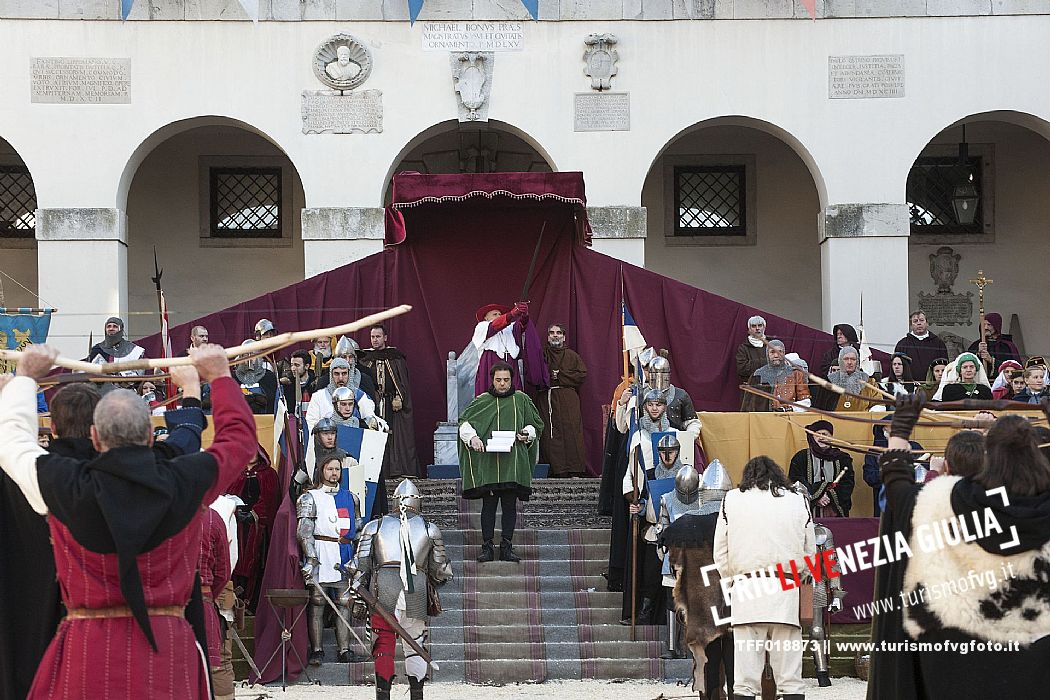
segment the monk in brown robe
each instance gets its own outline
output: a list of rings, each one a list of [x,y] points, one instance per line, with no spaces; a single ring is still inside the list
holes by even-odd
[[[578,390],[586,378],[587,370],[580,355],[566,347],[565,327],[560,324],[551,324],[548,328],[548,341],[543,354],[550,371],[550,388],[537,393],[536,403],[545,425],[540,441],[540,461],[551,465],[551,477],[585,477],[587,473],[579,395]]]

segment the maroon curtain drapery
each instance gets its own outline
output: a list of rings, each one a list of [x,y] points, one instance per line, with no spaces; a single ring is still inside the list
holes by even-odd
[[[443,205],[486,199],[507,206],[526,206],[551,202],[570,205],[576,222],[577,240],[589,246],[591,232],[587,217],[583,177],[581,172],[543,173],[501,173],[440,175],[426,175],[416,172],[403,172],[394,176],[391,186],[391,204],[386,210],[385,220],[386,230],[385,241],[387,245],[399,245],[406,240],[408,233],[403,211],[422,205]]]
[[[541,333],[548,322],[566,323],[569,345],[580,353],[590,372],[580,392],[589,472],[600,473],[604,416],[599,407],[608,403],[622,371],[620,302],[623,295],[648,344],[670,350],[673,383],[691,393],[698,410],[737,410],[740,401],[734,354],[744,336],[748,317],[759,312],[768,320],[768,335],[782,339],[814,368],[833,341],[827,334],[589,250],[577,236],[583,198],[582,180],[577,173],[443,176],[399,175],[397,198],[415,201],[426,195],[425,181],[439,182],[439,196],[466,191],[494,191],[518,184],[522,195],[544,189],[541,183],[568,184],[555,198],[470,197],[397,209],[410,235],[380,253],[171,329],[174,347],[184,348],[192,325],[206,325],[213,341],[231,346],[250,336],[256,320],[269,317],[280,331],[333,326],[395,304],[411,304],[414,311],[387,323],[391,343],[406,353],[414,389],[413,404],[417,448],[423,465],[432,461],[434,426],[446,418],[445,364],[449,351],[460,353],[470,340],[476,308],[491,302],[509,304],[519,300],[541,229],[544,233],[528,295],[533,319]],[[140,340],[151,357],[160,355],[157,335]],[[360,331],[355,340],[368,347],[367,331]]]

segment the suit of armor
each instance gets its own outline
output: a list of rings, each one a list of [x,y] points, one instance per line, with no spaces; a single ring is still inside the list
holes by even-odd
[[[831,530],[823,525],[815,524],[815,533],[816,553],[814,557],[821,568],[821,580],[813,584],[813,619],[810,635],[818,684],[822,687],[831,685],[828,659],[830,640],[827,627],[831,614],[841,610],[846,593],[841,584],[841,578],[836,570],[828,570],[822,555],[824,551],[835,549],[834,539]]]
[[[408,634],[422,647],[427,643],[428,583],[437,587],[452,579],[452,569],[446,553],[440,529],[419,514],[421,498],[414,484],[405,478],[393,495],[398,505],[396,512],[368,523],[364,526],[354,560],[354,567],[359,573],[362,584],[368,587],[383,608],[394,615]],[[377,700],[389,700],[391,684],[394,673],[394,632],[382,616],[374,612],[371,618],[374,635],[373,656],[375,660]],[[411,700],[423,700],[423,685],[429,665],[403,640],[406,673],[409,677]]]
[[[340,543],[344,543],[340,536],[340,520],[334,496],[339,486],[323,485],[302,493],[296,503],[298,520],[297,537],[303,559],[303,575],[311,594],[308,612],[310,651],[310,665],[319,665],[323,659],[322,637],[327,603],[321,589],[342,609],[344,618],[349,619],[350,610],[349,577],[341,566]],[[350,650],[350,631],[347,625],[337,618],[334,624],[340,663],[352,660]]]
[[[692,514],[698,514],[702,503],[700,496],[700,476],[690,464],[681,468],[675,476],[675,489],[662,496],[659,511],[659,517],[656,531],[658,535],[672,523],[681,517]],[[672,591],[676,581],[675,576],[671,569],[666,550],[661,549],[663,586],[669,589],[665,597],[667,601],[668,637],[668,651],[661,656],[668,659],[685,658],[685,653],[681,650],[679,618],[674,606]]]

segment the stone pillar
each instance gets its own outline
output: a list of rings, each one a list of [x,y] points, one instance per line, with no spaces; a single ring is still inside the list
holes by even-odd
[[[39,296],[58,309],[51,322],[49,340],[63,355],[75,358],[87,357],[89,335],[98,343],[104,335],[105,318],[117,315],[127,321],[128,299],[127,272],[127,219],[124,211],[114,208],[37,209],[36,232],[38,247]]]
[[[823,327],[829,331],[835,323],[859,324],[861,318],[861,297],[863,292],[863,319],[868,343],[872,348],[892,352],[893,345],[907,332],[909,306],[908,247],[910,220],[907,204],[837,204],[826,207],[820,225]]]
[[[304,243],[304,255],[305,277],[308,278],[382,251],[384,239],[384,208],[371,208],[348,207],[344,208],[306,208],[301,211],[302,236]]]
[[[645,207],[623,206],[604,206],[600,207],[587,207],[587,213],[592,229],[592,249],[599,252],[640,267],[644,267],[644,250],[647,221]]]

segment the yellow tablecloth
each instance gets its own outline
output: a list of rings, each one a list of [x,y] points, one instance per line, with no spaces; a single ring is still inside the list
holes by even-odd
[[[796,452],[807,447],[806,433],[800,428],[823,417],[812,413],[742,413],[702,412],[698,414],[702,424],[701,439],[708,460],[719,459],[733,478],[734,483],[738,483],[745,463],[754,456],[769,455],[787,472],[790,460]],[[863,480],[863,454],[852,453],[856,484],[853,496],[852,516],[872,516],[873,491]],[[835,428],[833,437],[869,447],[873,441],[873,425],[831,418]],[[948,440],[958,429],[919,426],[912,438],[934,453],[941,453]],[[1031,416],[1042,416],[1041,412],[1030,412]],[[957,415],[973,415],[970,411]]]

